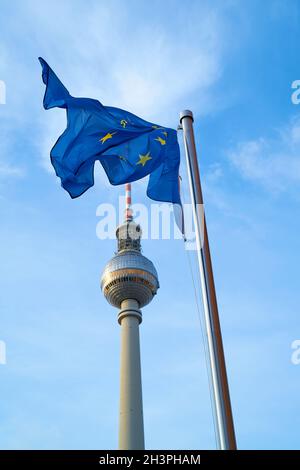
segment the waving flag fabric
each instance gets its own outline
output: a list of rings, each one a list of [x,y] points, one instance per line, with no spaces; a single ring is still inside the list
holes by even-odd
[[[67,113],[67,128],[57,141],[51,151],[50,155],[51,161],[57,175],[61,180],[62,187],[74,198],[81,195],[94,184],[94,163],[98,160],[102,165],[112,185],[118,185],[134,181],[150,175],[147,191],[147,195],[154,200],[169,202],[181,205],[179,191],[179,174],[180,154],[176,131],[144,120],[129,112],[121,109],[102,105],[99,101],[93,99],[72,97],[53,71],[43,59],[39,58],[42,68],[42,77],[46,87],[43,104],[45,109],[56,107],[65,108]]]

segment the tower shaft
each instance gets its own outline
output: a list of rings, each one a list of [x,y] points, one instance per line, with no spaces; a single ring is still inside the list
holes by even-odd
[[[119,450],[144,450],[144,431],[143,416],[142,393],[141,367],[140,358],[139,323],[141,323],[142,317],[138,302],[132,299],[129,299],[122,302],[118,320],[121,326],[121,359],[120,382],[120,407],[119,430]]]

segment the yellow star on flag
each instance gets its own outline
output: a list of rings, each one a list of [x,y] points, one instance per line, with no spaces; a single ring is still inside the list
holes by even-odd
[[[148,161],[152,159],[151,155],[150,157],[150,152],[149,152],[145,155],[141,155],[140,153],[139,157],[140,159],[137,163],[137,165],[140,164],[144,167],[147,162]]]
[[[166,140],[161,137],[157,137],[155,140],[159,142],[161,145],[165,145],[166,144]]]
[[[99,140],[103,145],[107,140],[112,138],[115,133],[116,135],[116,132],[111,132],[113,133],[108,132],[106,135]]]

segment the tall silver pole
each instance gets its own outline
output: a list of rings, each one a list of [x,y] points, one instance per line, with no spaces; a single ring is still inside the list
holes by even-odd
[[[203,206],[203,200],[199,170],[193,128],[193,114],[190,110],[185,110],[180,113],[180,120],[183,130],[184,141],[192,202],[196,236],[197,251],[200,275],[205,321],[207,339],[211,373],[218,438],[218,447],[222,450],[232,450],[236,449],[236,443],[233,419],[230,398],[222,339],[215,288],[208,238],[205,216]]]

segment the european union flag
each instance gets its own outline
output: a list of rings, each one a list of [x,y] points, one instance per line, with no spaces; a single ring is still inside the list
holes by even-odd
[[[150,198],[155,200],[181,204],[179,192],[179,174],[180,154],[176,131],[144,120],[124,110],[112,107],[104,106],[98,101],[93,99],[72,97],[53,71],[43,59],[39,58],[42,68],[42,77],[46,87],[43,104],[45,109],[56,107],[65,108],[67,113],[67,128],[57,141],[50,153],[51,161],[57,175],[61,180],[62,187],[74,198],[81,195],[94,184],[94,164],[98,159],[103,167],[111,184],[118,185],[138,180],[150,174],[147,193]]]

